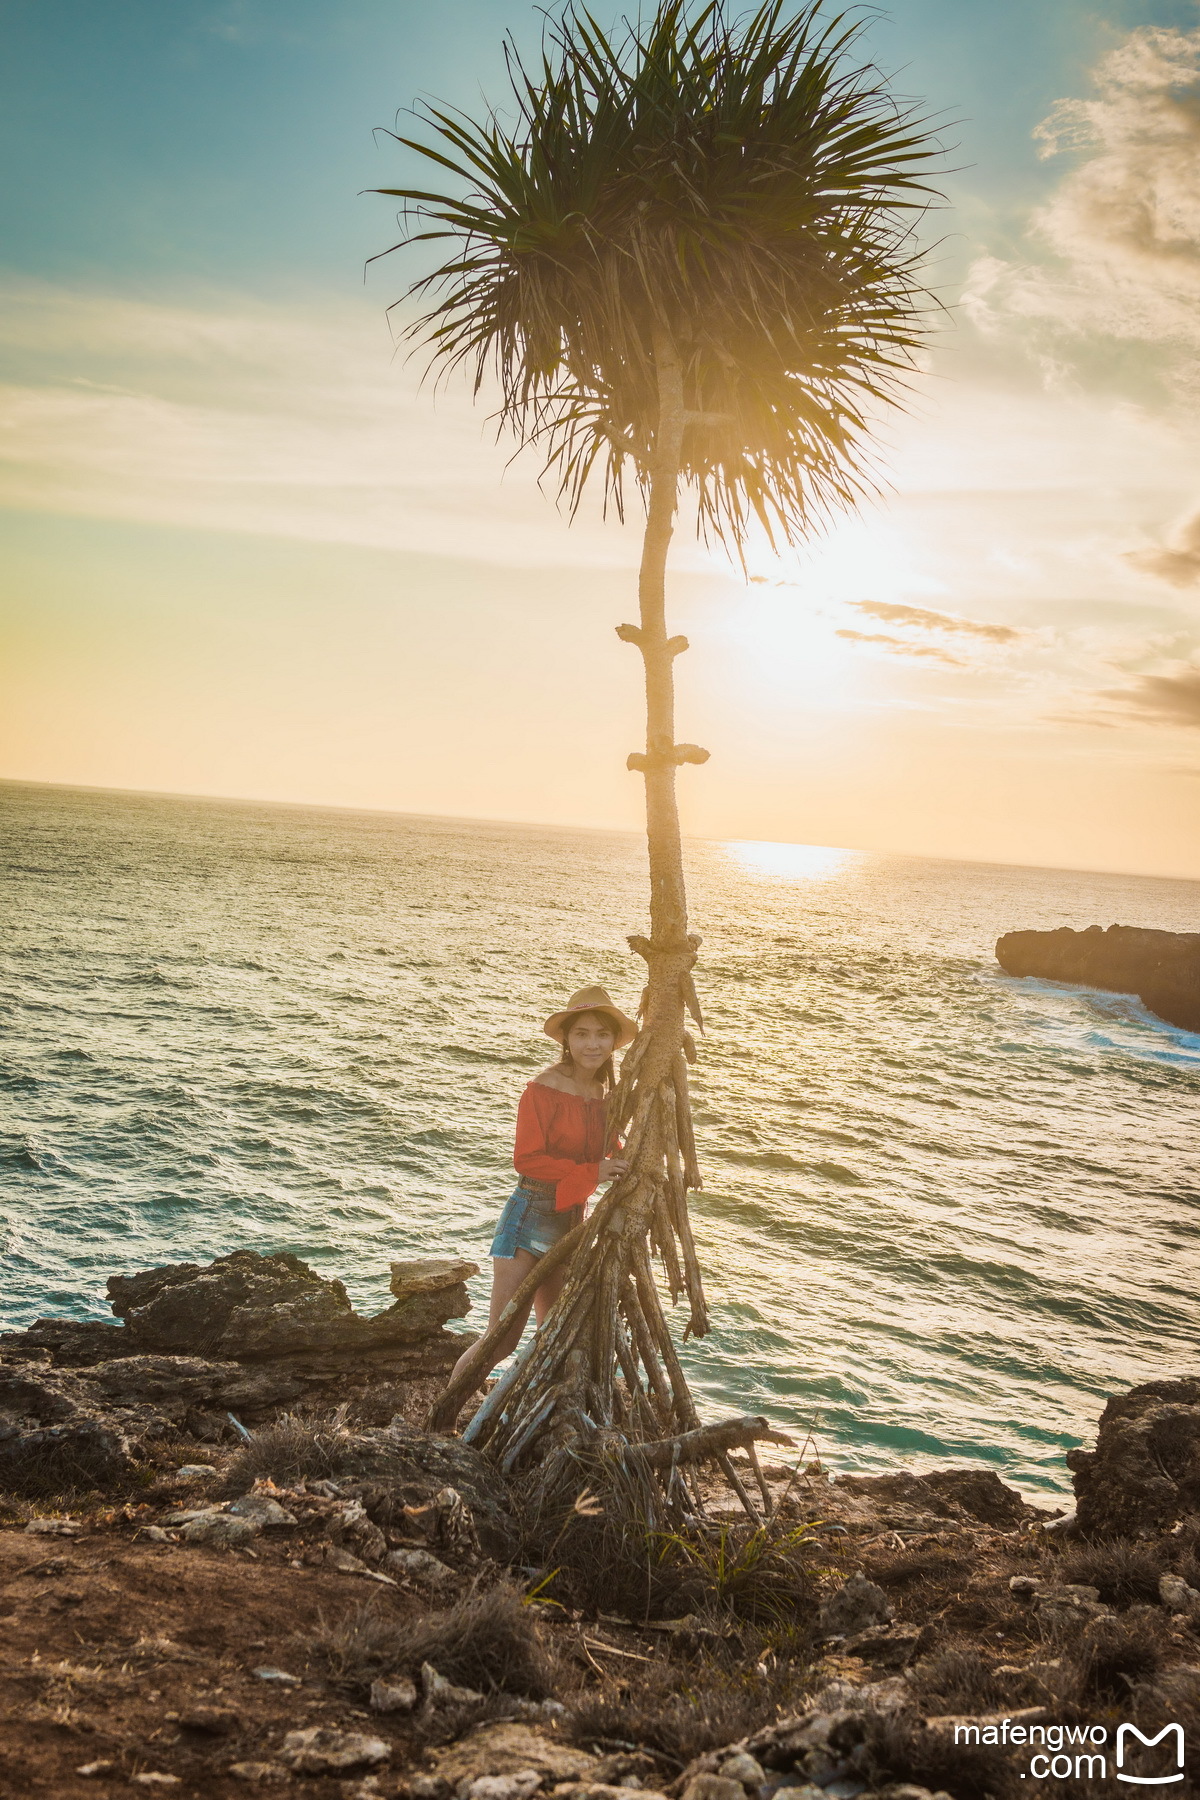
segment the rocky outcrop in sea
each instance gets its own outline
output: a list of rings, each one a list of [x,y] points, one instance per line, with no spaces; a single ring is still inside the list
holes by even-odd
[[[1000,936],[994,949],[998,963],[1010,975],[1035,977],[1136,995],[1150,1010],[1166,1022],[1189,1031],[1200,1031],[1200,933],[1178,933],[1112,924],[1107,930],[1095,925],[1080,931],[1070,929],[1013,931]]]

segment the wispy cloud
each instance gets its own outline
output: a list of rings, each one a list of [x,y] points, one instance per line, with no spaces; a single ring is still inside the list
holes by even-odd
[[[912,657],[932,659],[952,667],[963,668],[968,666],[965,662],[936,646],[919,644],[887,634],[869,634],[846,628],[836,630],[837,637],[859,643],[883,646],[894,654]]]
[[[1155,576],[1176,588],[1183,589],[1200,584],[1200,512],[1185,520],[1166,546],[1124,553],[1124,560],[1139,571]]]
[[[980,258],[963,295],[967,313],[988,333],[1036,320],[1047,338],[1062,342],[1080,334],[1097,334],[1154,345],[1174,353],[1174,377],[1193,390],[1200,384],[1200,103],[1200,29],[1185,31],[1148,28],[1132,32],[1096,69],[1091,97],[1062,99],[1035,133],[1043,157],[1073,154],[1077,161],[1033,219],[1033,239],[1056,258],[1052,264]]]
[[[1161,331],[1185,327],[1192,338],[1200,332],[1200,322],[1162,306],[1164,302],[1200,293],[1200,31],[1137,30],[1099,65],[1093,98],[1062,100],[1036,133],[1044,156],[1082,150],[1086,159],[1066,178],[1036,221],[1050,245],[1082,269],[1102,270],[1123,287],[1139,290],[1148,309],[1138,328],[1153,320]]]
[[[901,603],[866,600],[851,603],[856,610],[887,623],[974,637],[996,643],[1011,643],[1025,635],[1014,627],[981,622]]]
[[[534,458],[507,472],[513,446],[494,443],[485,404],[473,407],[466,384],[435,396],[420,385],[418,367],[393,354],[381,313],[351,306],[283,312],[232,297],[215,299],[208,308],[138,302],[119,297],[30,287],[0,294],[0,506],[465,557],[516,565],[576,564],[625,567],[634,557],[632,536],[586,512],[573,529],[537,487]]]
[[[1103,698],[1116,702],[1126,712],[1148,722],[1175,727],[1200,728],[1200,663],[1179,664],[1172,672],[1164,674],[1142,674],[1131,687],[1104,691]]]

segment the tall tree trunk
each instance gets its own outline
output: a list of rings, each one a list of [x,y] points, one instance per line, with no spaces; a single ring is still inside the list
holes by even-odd
[[[687,639],[667,636],[664,577],[675,517],[687,416],[681,360],[667,333],[654,342],[659,405],[639,587],[640,624],[619,626],[620,637],[639,646],[644,662],[647,715],[646,749],[627,759],[645,777],[650,881],[650,936],[628,939],[648,966],[640,1032],[627,1053],[609,1107],[610,1141],[622,1136],[629,1168],[597,1205],[589,1219],[540,1261],[431,1412],[430,1425],[445,1430],[492,1361],[493,1347],[553,1267],[569,1262],[564,1290],[530,1347],[492,1391],[467,1428],[466,1437],[486,1448],[508,1473],[536,1461],[546,1490],[591,1447],[638,1442],[668,1443],[657,1464],[661,1500],[669,1511],[681,1479],[668,1451],[671,1442],[700,1424],[651,1273],[650,1248],[662,1258],[673,1301],[686,1294],[691,1312],[685,1334],[703,1335],[708,1328],[701,1278],[688,1218],[687,1191],[699,1187],[687,1081],[685,1009],[700,1017],[691,973],[699,940],[689,935],[675,780],[680,762],[706,760],[707,753],[675,742],[673,666]],[[715,1452],[752,1513],[752,1507],[723,1450]]]
[[[662,333],[654,343],[660,409],[639,579],[640,626],[636,638],[644,660],[646,700],[646,753],[629,759],[632,767],[644,769],[646,788],[647,834],[649,856],[651,944],[678,944],[687,934],[687,910],[675,785],[674,658],[685,641],[667,639],[664,581],[676,514],[685,417],[682,371],[676,349]],[[681,1041],[682,1013],[677,1026]]]

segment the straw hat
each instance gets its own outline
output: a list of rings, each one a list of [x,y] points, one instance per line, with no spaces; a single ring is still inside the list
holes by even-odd
[[[569,1021],[577,1015],[588,1012],[601,1012],[611,1017],[618,1030],[614,1048],[622,1048],[633,1040],[637,1033],[637,1025],[618,1008],[603,987],[596,985],[582,988],[570,997],[567,1007],[548,1018],[543,1027],[545,1034],[563,1044]]]

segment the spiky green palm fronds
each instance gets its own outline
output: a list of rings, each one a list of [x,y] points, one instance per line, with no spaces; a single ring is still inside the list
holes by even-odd
[[[924,122],[895,102],[875,69],[855,66],[851,54],[861,26],[772,0],[743,21],[731,22],[723,5],[661,0],[652,20],[611,39],[589,12],[571,5],[546,35],[540,67],[528,70],[508,47],[516,125],[427,107],[433,141],[399,140],[454,176],[462,192],[380,189],[405,200],[403,244],[451,242],[453,253],[406,294],[433,302],[408,331],[428,345],[436,365],[472,365],[477,389],[493,374],[500,382],[501,420],[525,443],[539,443],[572,511],[595,472],[620,511],[627,466],[645,484],[652,468],[659,403],[654,349],[667,341],[682,363],[688,419],[682,473],[698,489],[701,527],[740,547],[753,517],[788,537],[872,486],[867,437],[878,402],[897,399],[931,316],[911,228],[933,193],[923,176],[936,150]]]

